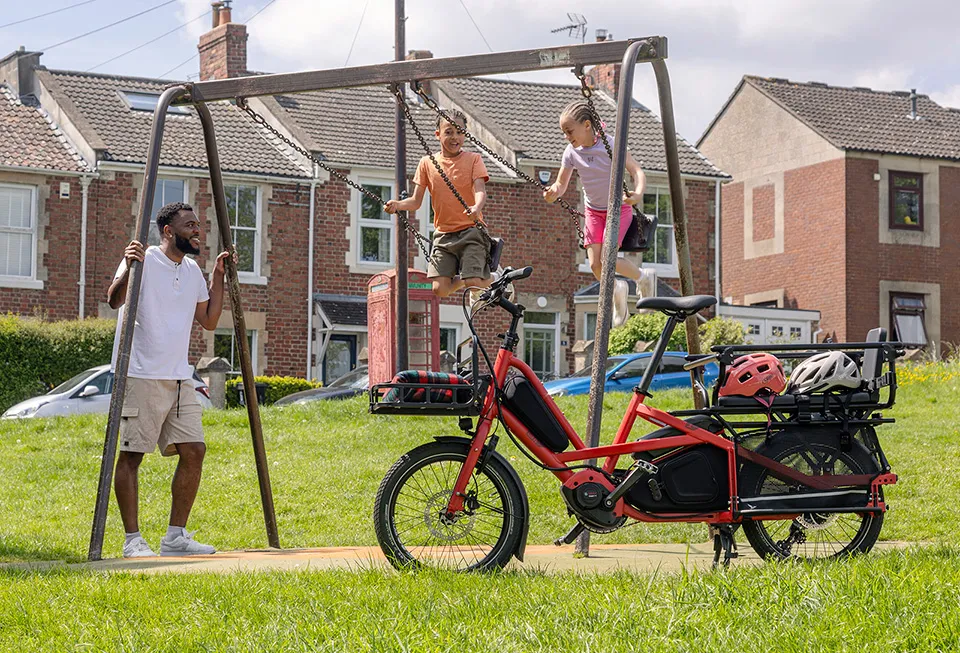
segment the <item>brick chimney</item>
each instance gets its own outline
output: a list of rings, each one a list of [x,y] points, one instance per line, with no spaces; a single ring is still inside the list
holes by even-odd
[[[406,56],[406,61],[428,59],[433,59],[433,53],[429,50],[410,50]],[[421,83],[428,96],[432,94],[432,83],[428,80],[426,80]]]
[[[603,90],[613,97],[617,96],[620,81],[621,63],[608,63],[595,66],[587,72],[591,86],[596,89]],[[604,29],[596,29],[596,42],[613,41],[613,35],[609,33]]]
[[[245,25],[232,23],[230,0],[211,2],[213,21],[213,26],[211,30],[200,37],[198,48],[200,56],[200,80],[204,80],[238,77],[247,75],[247,33]]]

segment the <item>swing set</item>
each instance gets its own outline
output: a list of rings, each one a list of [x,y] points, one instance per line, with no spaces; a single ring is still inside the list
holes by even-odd
[[[592,384],[587,429],[592,447],[598,443],[602,405],[603,374],[608,342],[626,151],[635,63],[651,62],[657,79],[682,294],[693,294],[683,195],[669,77],[666,67],[667,39],[661,35],[636,39],[447,58],[412,60],[347,68],[222,79],[172,85],[161,94],[154,115],[139,206],[137,234],[141,242],[147,241],[167,109],[174,105],[193,105],[202,125],[214,206],[221,242],[233,245],[214,126],[207,102],[231,101],[256,123],[335,178],[383,206],[383,199],[338,171],[270,125],[266,119],[251,108],[246,98],[365,86],[385,85],[391,90],[427,154],[440,169],[412,116],[403,91],[407,82],[427,107],[457,126],[423,89],[422,81],[572,67],[581,83],[581,91],[590,106],[612,164],[607,228],[604,242]],[[122,409],[142,278],[142,265],[134,260],[131,269],[106,432],[88,558],[100,560]],[[227,289],[229,293],[268,541],[271,547],[280,548],[256,392],[237,273],[233,257],[225,259]],[[623,65],[619,92],[615,139],[611,148],[591,98],[591,92],[583,74],[584,66],[620,61]],[[623,250],[640,252],[651,240],[657,223],[637,212],[633,221],[635,234]],[[466,138],[525,181],[543,190],[546,186],[520,170],[463,129]],[[401,212],[397,214],[398,223],[413,235],[424,256],[429,257],[429,242]],[[496,269],[504,242],[491,236],[476,217],[474,222],[490,241],[489,263]],[[557,203],[571,214],[582,244],[582,213],[561,198]],[[692,355],[700,352],[694,317],[687,328],[688,350]],[[441,171],[449,188],[469,213],[466,203]]]

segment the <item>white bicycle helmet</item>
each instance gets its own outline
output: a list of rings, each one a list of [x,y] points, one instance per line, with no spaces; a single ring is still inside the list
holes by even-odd
[[[861,386],[862,380],[857,364],[848,356],[839,350],[817,354],[805,360],[795,367],[790,377],[787,392],[803,394],[822,392],[837,388],[857,389]]]

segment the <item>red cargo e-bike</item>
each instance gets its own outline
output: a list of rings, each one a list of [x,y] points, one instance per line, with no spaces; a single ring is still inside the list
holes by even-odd
[[[874,412],[894,404],[896,388],[895,361],[902,352],[898,343],[887,343],[882,329],[875,329],[864,343],[766,346],[787,358],[804,358],[824,349],[841,349],[860,364],[865,379],[861,388],[842,393],[780,395],[763,404],[750,397],[717,397],[705,409],[666,412],[645,404],[649,387],[677,323],[717,302],[713,296],[644,298],[637,307],[662,311],[669,317],[640,383],[635,389],[612,444],[587,448],[530,367],[514,355],[524,307],[505,298],[507,284],[531,276],[532,267],[508,272],[485,291],[470,317],[473,351],[469,375],[413,374],[370,388],[370,412],[385,414],[458,415],[464,436],[442,436],[405,454],[389,469],[378,490],[374,513],[375,529],[381,548],[395,567],[434,566],[459,570],[484,570],[505,566],[512,556],[522,559],[528,532],[529,512],[525,490],[516,472],[496,450],[499,423],[521,451],[560,480],[563,499],[578,523],[556,543],[570,543],[584,529],[599,533],[613,532],[631,520],[650,522],[702,522],[712,526],[717,561],[723,552],[725,563],[735,556],[734,531],[741,525],[752,547],[764,558],[821,558],[869,551],[878,539],[886,508],[882,486],[896,483],[873,427],[894,421]],[[477,311],[494,305],[512,316],[495,361],[491,364],[471,322]],[[736,356],[759,348],[745,345],[714,347],[712,354],[688,357],[687,368],[694,371],[694,387],[709,401],[702,384],[702,365],[715,360],[721,365],[720,378]],[[662,428],[628,442],[637,417]],[[478,352],[482,353],[492,374],[480,374]],[[880,402],[880,389],[887,388],[887,400]],[[617,467],[623,456],[629,456],[629,465]]]

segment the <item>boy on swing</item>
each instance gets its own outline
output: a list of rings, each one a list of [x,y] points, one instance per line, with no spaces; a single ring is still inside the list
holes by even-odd
[[[391,214],[401,211],[417,211],[420,207],[426,190],[430,191],[434,217],[435,232],[428,268],[428,278],[432,279],[433,292],[440,297],[445,297],[465,287],[487,288],[492,280],[487,260],[490,244],[488,237],[477,227],[477,222],[485,225],[481,212],[486,200],[485,184],[489,177],[480,154],[462,150],[467,123],[466,116],[458,110],[446,110],[446,114],[459,125],[452,124],[439,115],[435,134],[441,145],[441,151],[432,156],[469,207],[468,213],[440,175],[429,154],[420,159],[414,178],[415,189],[412,196],[403,200],[388,200],[384,209]]]

